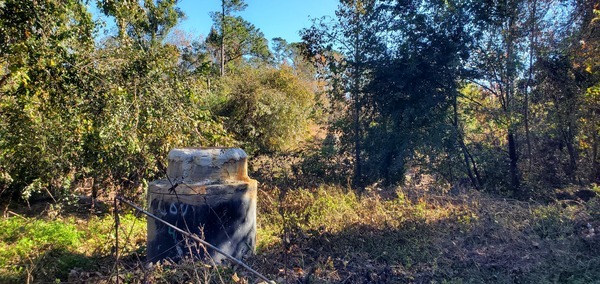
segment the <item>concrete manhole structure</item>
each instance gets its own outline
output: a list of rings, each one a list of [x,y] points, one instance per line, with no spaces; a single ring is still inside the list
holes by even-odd
[[[239,148],[182,148],[170,150],[168,157],[167,179],[154,181],[148,185],[148,207],[150,212],[165,221],[191,233],[196,234],[209,243],[238,259],[247,254],[254,252],[256,235],[256,216],[257,182],[247,176],[247,154]],[[216,263],[220,263],[225,257],[209,248],[204,248],[192,240],[187,239],[171,228],[154,219],[148,219],[148,228],[147,261],[152,262],[167,258],[177,260],[186,256],[203,257],[210,255]]]

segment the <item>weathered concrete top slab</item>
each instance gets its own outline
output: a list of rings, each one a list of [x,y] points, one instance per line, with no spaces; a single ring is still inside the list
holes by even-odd
[[[151,182],[147,191],[154,199],[172,202],[181,202],[187,204],[207,204],[213,206],[223,203],[229,203],[233,200],[256,200],[257,190],[257,183],[254,179],[247,182],[234,182],[222,184],[212,184],[208,185],[200,183],[194,183],[190,184],[186,183],[177,186],[174,190],[169,190],[173,187],[168,181],[162,180]]]
[[[242,149],[236,148],[179,148],[170,151],[168,157],[168,166],[167,173],[170,179],[174,182],[197,183],[211,184],[218,183],[224,183],[240,181],[249,181],[247,174],[247,155]]]

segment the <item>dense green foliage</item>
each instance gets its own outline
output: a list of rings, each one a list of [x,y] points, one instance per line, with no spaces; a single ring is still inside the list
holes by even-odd
[[[174,147],[241,146],[250,154],[251,175],[261,181],[256,256],[245,260],[255,268],[278,282],[357,283],[387,282],[450,283],[590,283],[598,280],[600,213],[600,6],[593,0],[341,0],[335,17],[316,20],[313,26],[302,31],[303,43],[290,43],[275,37],[270,48],[261,31],[238,14],[248,6],[243,0],[221,0],[221,10],[212,13],[214,23],[208,38],[196,41],[174,29],[183,15],[175,0],[97,1],[98,9],[117,29],[101,37],[97,31],[106,24],[93,20],[85,0],[0,0],[0,194],[4,215],[0,222],[0,282],[28,282],[73,281],[147,283],[243,283],[250,276],[229,266],[211,267],[199,262],[144,264],[145,221],[124,213],[117,222],[100,200],[118,193],[141,201],[148,181],[165,175],[167,152]],[[119,257],[115,256],[115,223],[120,229]],[[80,213],[87,198],[77,195],[92,195],[91,207]]]
[[[127,240],[120,245],[122,259],[114,258],[114,217],[92,215],[106,213],[107,206],[100,201],[117,194],[141,201],[148,182],[165,175],[167,151],[176,147],[237,146],[249,152],[252,176],[260,181],[257,256],[248,261],[279,282],[345,282],[360,283],[393,281],[426,283],[501,282],[588,283],[598,279],[599,254],[600,112],[600,5],[592,0],[341,0],[334,17],[318,19],[301,33],[303,42],[291,43],[275,37],[270,45],[261,30],[239,15],[249,5],[243,0],[220,0],[221,10],[212,12],[213,26],[206,39],[198,40],[175,29],[184,15],[176,0],[115,1],[43,0],[34,1],[0,0],[0,197],[4,215],[0,223],[0,282],[63,281],[111,282],[118,278],[130,283],[217,282],[243,283],[247,275],[228,267],[214,268],[191,262],[142,265],[145,224],[132,215],[123,214],[119,225]],[[91,195],[92,201],[84,214],[62,219],[64,215],[81,209]],[[87,6],[95,4],[102,16],[95,22]],[[99,35],[107,20],[116,30]],[[126,271],[116,276],[115,266]]]
[[[289,149],[307,137],[307,129],[314,103],[314,94],[309,86],[294,74],[292,69],[285,66],[279,69],[265,67],[257,69],[246,67],[242,68],[239,73],[224,79],[225,90],[222,91],[226,97],[227,102],[221,111],[222,115],[227,117],[226,126],[245,147],[246,151],[253,153],[257,151],[264,153],[271,153]],[[291,127],[279,127],[284,124]]]
[[[293,148],[305,137],[314,101],[314,89],[309,81],[300,78],[292,67],[271,68],[271,59],[262,34],[239,17],[227,18],[228,48],[228,59],[228,69],[240,71],[227,78],[218,78],[214,71],[219,59],[212,56],[213,41],[173,43],[166,38],[183,14],[176,6],[176,1],[147,1],[137,2],[99,1],[98,6],[108,19],[116,23],[118,34],[94,39],[93,30],[97,27],[84,3],[77,1],[28,2],[25,6],[18,1],[2,1],[0,8],[2,32],[0,46],[0,194],[18,194],[26,200],[37,194],[58,199],[71,194],[78,188],[92,189],[92,195],[115,189],[124,189],[124,193],[138,196],[146,181],[164,175],[166,154],[174,147],[224,146],[244,145],[251,152],[270,152]],[[240,56],[258,51],[263,57],[256,59],[245,59]],[[234,23],[245,23],[246,28],[235,27]],[[252,43],[243,37],[253,37]]]
[[[275,37],[271,52],[261,31],[237,14],[248,5],[243,1],[222,1],[222,9],[212,13],[214,24],[211,34],[204,41],[191,41],[172,30],[183,15],[174,0],[126,2],[101,0],[96,4],[107,20],[115,23],[117,33],[103,37],[93,34],[102,24],[94,21],[83,2],[66,0],[38,2],[1,1],[0,10],[0,191],[29,199],[37,193],[56,199],[73,193],[78,188],[92,188],[92,194],[123,188],[127,194],[139,194],[146,181],[164,174],[166,152],[173,147],[196,146],[243,146],[251,155],[297,153],[293,172],[305,175],[310,182],[339,182],[351,180],[341,176],[353,172],[353,184],[357,189],[373,183],[402,184],[408,173],[427,174],[439,182],[456,185],[470,183],[474,188],[519,195],[543,194],[548,186],[560,187],[575,183],[583,185],[600,181],[598,98],[600,80],[598,50],[599,9],[590,1],[566,1],[519,0],[482,2],[469,0],[439,1],[341,1],[335,18],[319,20],[302,32],[304,43],[290,43]]]
[[[11,184],[26,196],[43,186],[68,187],[65,178],[78,162],[82,150],[85,130],[87,126],[85,122],[86,91],[89,87],[86,74],[80,70],[81,64],[85,59],[85,54],[93,49],[91,16],[79,1],[46,1],[37,5],[33,2],[3,1],[0,11],[1,17],[0,52],[1,56],[0,113],[0,170],[4,179],[0,183],[2,191]]]
[[[598,44],[598,6],[592,1],[535,1],[516,0],[480,2],[467,0],[445,1],[392,1],[356,0],[341,2],[333,20],[323,19],[302,32],[309,55],[322,65],[334,116],[329,121],[330,134],[341,138],[338,153],[352,160],[356,185],[376,182],[397,183],[405,180],[405,173],[433,174],[436,178],[452,184],[470,183],[475,188],[518,195],[543,194],[548,186],[564,186],[572,183],[587,184],[599,181],[597,140],[599,125],[596,119],[598,74],[597,48]]]

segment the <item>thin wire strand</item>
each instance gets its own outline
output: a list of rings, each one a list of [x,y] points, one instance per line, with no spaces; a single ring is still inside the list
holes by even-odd
[[[120,221],[119,218],[118,201],[117,203],[118,198],[116,197],[115,196],[114,203],[115,227],[115,255],[116,261],[115,259],[116,279],[116,284],[119,284],[119,231],[119,225]]]
[[[241,261],[232,256],[202,239],[195,235],[185,231],[167,222],[147,211],[141,208],[133,203],[126,200],[120,197],[116,197],[117,199],[126,204],[150,217],[164,224],[182,234],[196,241],[201,243],[219,253],[252,273],[261,279],[269,283],[276,283],[270,280],[266,277]]]

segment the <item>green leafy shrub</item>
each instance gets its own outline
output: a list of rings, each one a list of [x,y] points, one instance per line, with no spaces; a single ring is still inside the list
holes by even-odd
[[[535,208],[532,213],[534,218],[533,220],[532,229],[542,238],[548,238],[553,239],[564,238],[574,233],[573,232],[574,226],[569,226],[571,222],[568,211],[563,209],[558,206],[546,206]]]
[[[284,66],[280,69],[266,67],[252,68],[248,66],[242,66],[238,73],[224,78],[221,92],[228,98],[220,113],[227,118],[226,127],[243,145],[247,152],[252,153],[258,152],[268,153],[286,150],[295,148],[299,142],[304,140],[308,133],[307,128],[310,123],[314,104],[314,94],[310,86],[293,73],[292,69]]]
[[[82,235],[72,223],[59,221],[32,220],[27,222],[21,218],[13,217],[0,221],[0,226],[4,229],[0,234],[0,242],[2,242],[0,249],[0,266],[6,266],[18,259],[28,259],[49,248],[56,249],[71,249],[80,244],[80,238]]]
[[[161,41],[181,15],[174,10],[174,3],[153,6],[148,3],[143,7],[138,3],[103,7],[108,16],[115,16],[118,23],[127,23],[129,31],[136,30],[135,35],[121,34],[117,37],[108,37],[95,47],[93,33],[96,26],[84,3],[77,1],[47,1],[35,2],[3,1],[0,10],[0,28],[3,32],[0,36],[0,93],[0,194],[8,192],[27,200],[39,194],[59,200],[61,196],[69,196],[80,181],[86,178],[94,181],[92,195],[99,189],[124,189],[123,193],[138,198],[143,182],[164,174],[165,157],[170,148],[190,146],[230,146],[233,141],[223,127],[220,119],[209,109],[206,87],[203,80],[181,70],[179,48]],[[115,12],[116,8],[128,11],[124,13]],[[160,28],[161,32],[152,31],[152,27]],[[144,13],[144,9],[151,8],[152,12]]]
[[[85,270],[104,265],[111,267],[114,263],[105,264],[105,259],[113,254],[115,242],[115,221],[112,215],[102,217],[91,217],[87,220],[72,218],[49,220],[31,218],[13,217],[0,220],[0,225],[3,229],[0,233],[0,282],[11,282],[22,283],[29,279],[36,282],[61,281],[67,281],[72,270]],[[132,214],[123,214],[120,219],[120,243],[119,250],[121,255],[126,256],[130,255],[134,256],[144,251],[146,238],[146,221]]]

